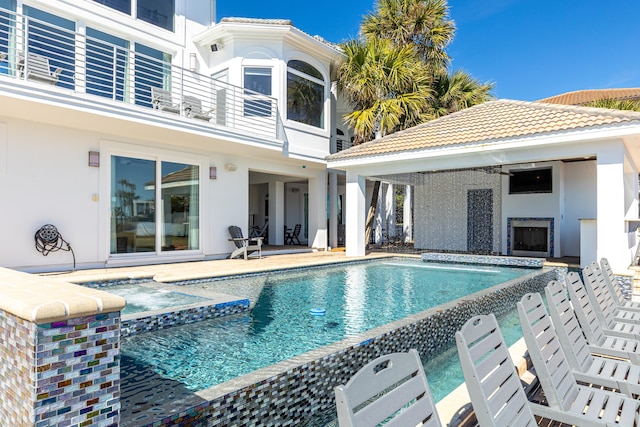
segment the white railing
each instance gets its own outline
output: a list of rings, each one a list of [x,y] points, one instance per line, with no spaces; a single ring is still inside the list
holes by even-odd
[[[26,80],[52,85],[71,90],[73,94],[89,94],[99,99],[146,107],[156,110],[157,114],[188,118],[213,127],[223,127],[241,133],[283,140],[283,130],[275,98],[251,91],[172,64],[169,57],[156,57],[99,39],[88,36],[0,8],[0,76]],[[109,41],[127,45],[126,41],[111,37]]]
[[[343,150],[345,150],[352,147],[353,143],[347,138],[343,136],[338,136],[336,139],[336,151],[339,152]]]

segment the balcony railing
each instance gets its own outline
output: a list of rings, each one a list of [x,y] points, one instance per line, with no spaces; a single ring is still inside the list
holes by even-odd
[[[134,50],[129,49],[128,41],[95,31],[101,37],[92,37],[0,8],[0,76],[26,80],[67,89],[74,93],[94,96],[99,99],[145,107],[155,110],[157,114],[187,118],[214,128],[222,128],[244,134],[249,134],[266,138],[283,140],[283,130],[276,99],[172,64],[169,56],[143,46]]]
[[[336,151],[339,152],[347,149],[352,147],[353,143],[348,139],[343,136],[338,136],[336,139]]]

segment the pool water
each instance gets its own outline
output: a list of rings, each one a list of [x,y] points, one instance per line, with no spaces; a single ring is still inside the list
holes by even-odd
[[[122,342],[123,372],[127,370],[125,359],[169,379],[181,382],[190,390],[201,390],[311,350],[363,332],[534,271],[526,268],[506,268],[436,264],[413,260],[356,264],[292,273],[237,279],[237,286],[255,285],[263,288],[252,312],[177,327],[157,332],[124,338]],[[313,316],[309,311],[315,308],[324,308],[324,316]]]
[[[126,302],[126,306],[121,312],[122,315],[157,310],[200,302],[206,301],[208,299],[184,293],[167,290],[146,287],[140,284],[119,284],[100,288],[102,290],[125,298]]]
[[[454,345],[424,363],[424,368],[432,393],[435,402],[439,402],[461,384],[465,381],[460,363],[456,345]],[[519,321],[518,313],[514,306],[514,310],[504,315],[497,318],[500,329],[507,346],[511,346],[522,337],[522,330]]]

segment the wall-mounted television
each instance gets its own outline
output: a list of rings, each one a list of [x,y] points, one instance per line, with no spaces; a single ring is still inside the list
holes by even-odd
[[[552,193],[552,168],[517,170],[510,170],[509,183],[509,194],[520,194],[543,193]]]

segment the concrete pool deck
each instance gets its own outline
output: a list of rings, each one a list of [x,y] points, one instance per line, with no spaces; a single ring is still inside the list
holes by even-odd
[[[158,282],[171,282],[194,279],[214,277],[220,277],[263,272],[300,267],[305,267],[354,261],[358,261],[401,256],[419,258],[419,255],[408,255],[388,253],[371,253],[364,256],[354,257],[349,257],[340,251],[317,251],[315,252],[281,253],[263,252],[262,258],[251,257],[246,261],[242,259],[226,259],[149,265],[129,267],[114,267],[101,269],[81,270],[63,273],[50,273],[55,277],[69,282],[76,283],[124,279],[139,279],[150,278]]]

